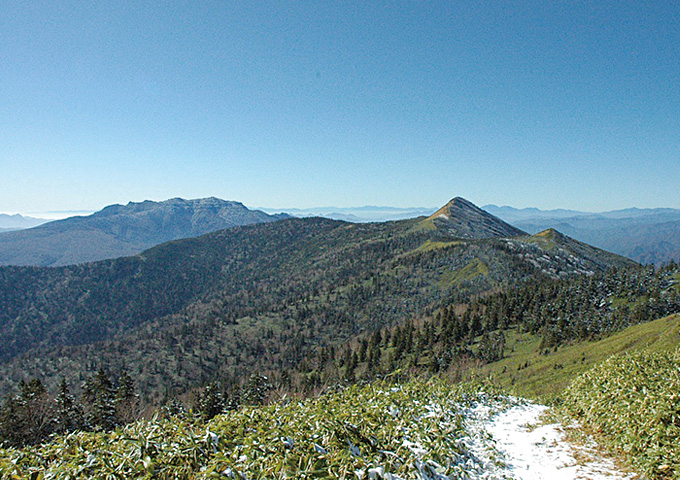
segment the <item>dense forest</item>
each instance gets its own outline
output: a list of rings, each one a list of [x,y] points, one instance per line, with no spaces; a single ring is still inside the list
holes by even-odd
[[[300,361],[269,369],[265,375],[219,372],[190,394],[179,396],[167,394],[155,408],[162,415],[176,415],[206,421],[218,414],[246,405],[259,405],[282,395],[307,395],[325,389],[376,379],[404,379],[419,373],[451,372],[476,362],[494,362],[504,357],[506,331],[513,329],[538,335],[542,338],[540,349],[546,355],[565,345],[580,341],[597,339],[632,325],[649,321],[680,310],[680,267],[673,263],[662,268],[644,267],[613,268],[598,274],[557,279],[546,276],[530,279],[499,292],[473,296],[469,303],[453,303],[453,297],[443,300],[433,314],[366,333],[343,345],[329,343],[306,355],[300,354]],[[108,430],[127,423],[153,411],[143,405],[133,380],[125,370],[115,382],[103,368],[86,379],[78,395],[74,395],[65,379],[53,393],[37,378],[21,383],[17,394],[7,396],[0,411],[0,435],[9,446],[42,442],[51,434],[79,430]]]
[[[260,371],[291,369],[318,347],[342,344],[361,334],[432,314],[445,301],[463,302],[472,297],[511,286],[536,275],[554,278],[597,272],[613,265],[626,266],[633,262],[560,236],[458,239],[419,220],[370,224],[355,224],[317,219],[294,219],[226,230],[201,237],[168,243],[133,257],[60,268],[0,267],[0,333],[5,341],[0,347],[0,392],[5,395],[27,378],[40,378],[53,390],[64,377],[75,389],[102,367],[117,375],[126,370],[136,379],[144,403],[157,403],[165,394],[177,394],[218,377],[241,377]]]
[[[303,390],[331,385],[337,382],[350,382],[380,378],[399,372],[425,372],[432,373],[463,368],[471,362],[494,362],[504,357],[505,335],[511,329],[540,336],[540,352],[547,355],[561,347],[576,342],[598,339],[632,325],[647,322],[680,311],[680,266],[672,262],[664,267],[639,267],[613,268],[597,274],[558,279],[543,277],[529,279],[520,285],[498,292],[478,297],[467,303],[443,302],[436,314],[390,328],[384,328],[337,349],[320,348],[315,356],[299,365],[295,377],[300,381],[295,387]]]

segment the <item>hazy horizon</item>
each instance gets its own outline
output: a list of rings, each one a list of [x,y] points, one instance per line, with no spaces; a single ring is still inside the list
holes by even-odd
[[[276,213],[295,212],[302,213],[314,211],[326,211],[330,213],[342,213],[346,211],[358,211],[364,209],[386,210],[391,209],[398,211],[432,210],[433,212],[445,204],[445,202],[440,205],[430,206],[414,206],[374,205],[339,206],[325,205],[306,207],[273,207],[243,204],[251,210],[261,210],[267,213]],[[96,210],[78,210],[35,212],[6,212],[0,211],[0,215],[19,215],[38,219],[57,220],[78,216],[88,216],[101,210],[110,205],[104,205]],[[666,207],[662,206],[641,208],[636,206],[631,206],[619,209],[591,211],[583,210],[576,210],[565,208],[544,209],[533,206],[518,207],[510,205],[483,204],[485,205],[476,205],[481,208],[494,207],[520,210],[529,209],[536,209],[544,213],[554,211],[566,210],[586,214],[596,214],[633,209],[649,210],[662,209],[675,209],[672,207]],[[221,199],[223,200],[240,201],[236,199]],[[169,198],[157,202],[171,200]],[[122,205],[129,203],[125,201]]]

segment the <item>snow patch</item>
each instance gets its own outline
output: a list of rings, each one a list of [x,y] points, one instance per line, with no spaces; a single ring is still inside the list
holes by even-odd
[[[637,475],[620,472],[612,461],[599,455],[593,450],[568,443],[565,439],[565,434],[560,424],[541,424],[540,416],[547,410],[545,406],[513,399],[513,404],[505,408],[500,405],[476,404],[468,410],[467,420],[471,437],[466,438],[465,442],[469,449],[485,467],[484,475],[471,478],[506,478],[522,480],[570,480],[574,479],[609,480],[632,480],[638,478]]]

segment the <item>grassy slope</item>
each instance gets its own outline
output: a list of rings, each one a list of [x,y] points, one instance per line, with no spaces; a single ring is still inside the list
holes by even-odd
[[[506,337],[507,342],[506,359],[482,367],[477,373],[490,376],[502,387],[518,395],[545,400],[553,400],[560,395],[574,378],[615,354],[644,350],[652,352],[668,352],[677,349],[680,344],[680,315],[672,315],[655,321],[630,327],[623,331],[596,342],[584,342],[561,348],[547,355],[539,354],[540,338],[527,334],[518,334],[513,331],[508,333]]]
[[[440,280],[441,286],[450,287],[454,287],[467,280],[473,280],[479,276],[484,276],[488,275],[488,268],[486,264],[479,259],[475,258],[463,267],[455,270],[445,269],[442,273]]]
[[[560,400],[562,413],[576,418],[610,452],[650,479],[680,479],[680,451],[677,447],[680,431],[680,400],[677,393],[680,382],[680,313],[651,322],[633,326],[599,341],[575,344],[546,355],[538,354],[539,339],[529,335],[512,333],[508,338],[509,348],[514,350],[502,361],[484,366],[477,372],[490,376],[506,389],[519,395],[548,400]]]

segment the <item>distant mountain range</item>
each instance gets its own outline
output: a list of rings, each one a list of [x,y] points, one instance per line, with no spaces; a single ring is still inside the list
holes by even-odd
[[[286,215],[271,215],[255,210],[249,210],[242,203],[211,198],[188,200],[176,198],[161,202],[148,201],[109,206],[89,216],[78,216],[42,224],[30,229],[0,233],[0,265],[62,266],[136,254],[153,246],[172,240],[199,236],[206,233],[236,226],[275,221],[286,217]]]
[[[274,209],[268,208],[260,208],[260,210],[273,214],[276,213],[286,213],[296,217],[311,217],[315,216],[357,223],[392,221],[431,215],[437,208],[405,207],[405,208],[381,206],[343,207],[332,207],[318,207],[305,209],[295,208]]]
[[[50,220],[24,216],[17,214],[12,215],[4,214],[0,214],[0,232],[24,229],[34,227],[48,222]]]
[[[533,278],[560,278],[600,272],[610,267],[635,266],[632,261],[576,241],[551,230],[532,236],[483,211],[463,198],[455,198],[435,216],[391,222],[358,224],[320,218],[291,218],[273,222],[274,217],[256,217],[266,222],[221,230],[198,237],[167,242],[135,256],[56,268],[0,267],[0,396],[24,379],[39,375],[53,388],[62,377],[75,386],[101,365],[116,373],[125,369],[133,376],[144,398],[159,400],[164,391],[182,392],[217,376],[236,376],[292,368],[321,346],[345,344],[360,333],[416,319],[433,312],[445,300],[464,300]],[[244,207],[210,199],[188,208],[186,200],[112,207],[94,216],[106,218],[137,212],[153,226],[157,224],[156,209],[192,218],[210,215],[219,206],[248,214]]]
[[[486,205],[483,209],[530,233],[535,233],[549,228],[553,228],[576,239],[598,247],[627,257],[644,264],[662,264],[673,260],[680,261],[680,210],[667,208],[647,209],[633,208],[600,213],[593,213],[564,210],[552,210],[546,211],[533,208],[518,209],[506,206]]]

